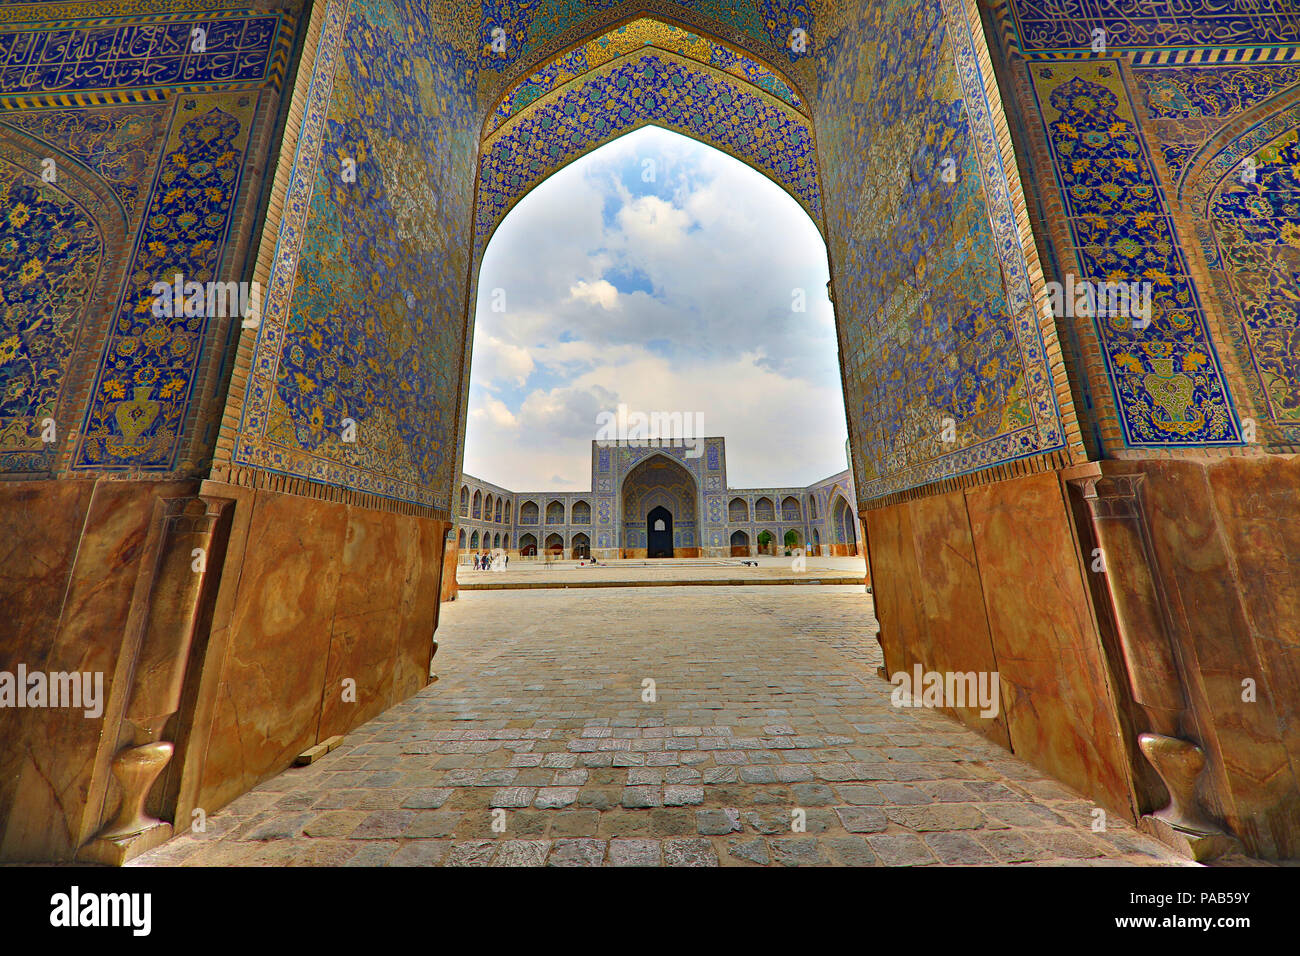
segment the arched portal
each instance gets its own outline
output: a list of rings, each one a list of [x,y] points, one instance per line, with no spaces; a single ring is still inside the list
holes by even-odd
[[[0,404],[0,473],[52,471],[59,455],[77,433],[62,426],[84,402],[86,383],[77,381],[74,364],[79,355],[100,354],[106,339],[132,327],[114,330],[112,292],[124,269],[113,250],[127,240],[128,221],[109,181],[53,144],[0,122],[0,225]],[[151,443],[145,438],[119,439],[116,435],[103,442],[96,460],[130,459],[143,453]],[[92,417],[109,415],[129,406],[115,402],[94,406],[99,387],[91,385]],[[114,397],[128,400],[143,393],[133,381]],[[139,341],[142,328],[123,338],[119,357],[128,355],[126,343]],[[47,419],[61,423],[54,433],[45,432]],[[164,412],[160,420],[176,418]],[[178,407],[174,397],[165,404]],[[46,171],[57,168],[53,179]]]
[[[832,529],[835,541],[834,553],[838,555],[851,556],[857,554],[856,515],[846,499],[841,495],[837,494],[832,505]]]
[[[673,558],[673,517],[671,511],[661,505],[653,508],[647,514],[647,557],[656,558]]]
[[[564,550],[564,539],[559,533],[550,533],[545,540],[545,550],[548,556],[553,557],[562,557]]]
[[[700,553],[697,520],[697,487],[694,477],[681,464],[662,454],[654,454],[627,472],[622,484],[622,514],[624,550],[627,557],[651,556],[649,535],[656,530],[650,515],[657,508],[661,508],[657,520],[662,520],[670,537],[666,542],[662,537],[656,538],[656,549],[661,556],[694,557]]]
[[[706,17],[678,23],[656,12],[613,23],[597,19],[567,47],[547,50],[515,65],[488,111],[479,142],[465,348],[473,339],[472,321],[484,252],[505,216],[537,186],[574,161],[640,128],[655,126],[711,146],[765,176],[793,198],[824,238],[826,230],[809,99],[783,67],[799,58],[777,45],[782,55],[773,60],[770,51],[742,48],[708,30]],[[616,487],[617,528],[600,546],[620,546],[626,557],[644,556],[648,544],[644,516],[651,506],[663,505],[673,516],[673,554],[698,557],[704,545],[700,522],[703,503],[693,481],[682,501],[646,501],[634,514]],[[562,510],[543,500],[526,515],[522,504],[519,524],[583,524],[584,510],[573,507],[566,523]],[[464,421],[466,400],[462,396],[460,414]]]
[[[597,34],[542,63],[503,94],[485,122],[481,145],[475,215],[475,268],[492,233],[515,204],[552,173],[598,147],[645,125],[661,126],[711,145],[758,170],[788,191],[823,231],[821,194],[809,114],[794,85],[770,68],[702,31],[688,30],[661,18],[642,17]]]
[[[537,552],[537,539],[535,535],[531,533],[523,533],[519,539],[519,547],[520,555],[524,557],[529,557],[536,556]]]
[[[1243,372],[1241,384],[1261,413],[1259,443],[1280,448],[1293,447],[1300,439],[1300,339],[1296,319],[1296,241],[1287,237],[1296,206],[1280,200],[1300,194],[1300,91],[1258,104],[1219,129],[1180,175],[1179,198],[1205,227],[1196,233],[1208,263],[1211,282],[1223,306],[1226,336],[1219,347],[1234,354]]]
[[[730,540],[731,557],[747,557],[750,553],[750,541],[749,536],[744,530],[739,530],[732,533]]]
[[[590,557],[590,542],[587,534],[581,532],[574,534],[571,544],[571,557],[575,559],[584,559]]]

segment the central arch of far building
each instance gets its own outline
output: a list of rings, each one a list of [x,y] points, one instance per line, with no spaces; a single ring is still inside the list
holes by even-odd
[[[642,461],[629,471],[622,481],[618,496],[621,508],[620,536],[622,557],[629,558],[699,557],[700,553],[699,490],[695,479],[688,470],[668,456],[655,454]]]

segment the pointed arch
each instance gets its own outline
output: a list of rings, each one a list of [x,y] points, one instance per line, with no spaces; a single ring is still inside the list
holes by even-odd
[[[713,35],[715,31],[687,24],[656,12],[639,12],[616,23],[596,27],[580,40],[536,59],[497,94],[483,122],[480,138],[486,138],[507,120],[546,93],[618,57],[649,47],[685,56],[702,64],[722,67],[725,71],[771,94],[806,114],[810,112],[796,80],[763,58]]]
[[[18,340],[6,362],[6,384],[14,387],[11,397],[0,396],[0,455],[10,472],[54,472],[69,462],[78,429],[63,426],[58,443],[42,441],[42,421],[49,416],[58,422],[81,421],[95,397],[93,374],[112,327],[131,227],[122,202],[107,180],[67,151],[14,126],[0,123],[0,176],[7,201],[6,212],[24,207],[28,217],[21,227],[6,218],[3,226],[17,230],[3,245],[13,253],[0,252],[0,274],[6,276],[6,305],[14,314],[31,316],[8,331]],[[40,272],[27,278],[22,271],[32,259],[44,263]],[[46,182],[42,175],[53,158],[59,175],[54,182]]]
[[[725,54],[691,55],[689,47],[662,41],[658,44],[633,44],[612,58],[575,56],[573,47],[538,63],[528,76],[505,90],[485,121],[480,146],[475,208],[473,275],[496,228],[519,201],[553,173],[599,147],[647,125],[659,126],[712,146],[759,171],[791,195],[826,236],[813,125],[793,84],[766,62],[748,58],[752,66],[736,69]],[[685,31],[711,50],[728,49],[718,39],[704,32]],[[658,17],[632,17],[673,31],[682,29]],[[622,25],[588,36],[588,46],[628,26]],[[592,101],[603,104],[600,110],[590,109]],[[507,115],[499,112],[510,97]]]
[[[674,547],[694,549],[699,538],[698,529],[699,514],[697,506],[698,486],[694,475],[679,461],[660,452],[648,456],[626,472],[619,483],[617,495],[622,507],[623,533],[627,548],[647,547],[647,517],[655,508],[664,508],[672,517],[671,525],[674,536]]]
[[[573,535],[570,545],[570,554],[573,559],[581,559],[590,557],[590,540],[587,534],[583,532],[579,532]]]
[[[1222,355],[1231,363],[1246,394],[1233,396],[1256,407],[1260,444],[1277,451],[1290,451],[1300,444],[1300,360],[1294,324],[1278,318],[1294,314],[1300,306],[1294,282],[1297,241],[1287,239],[1284,232],[1292,221],[1282,207],[1300,188],[1300,87],[1292,87],[1231,117],[1201,148],[1179,176],[1178,195],[1185,218],[1179,223],[1189,246],[1199,246],[1210,279],[1208,291],[1221,307],[1207,312],[1207,323]],[[1241,173],[1249,161],[1250,176]]]

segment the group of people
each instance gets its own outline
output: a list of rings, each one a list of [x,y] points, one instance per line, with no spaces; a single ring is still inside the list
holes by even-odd
[[[490,553],[486,552],[481,552],[473,554],[474,570],[488,570],[493,569],[494,559]],[[508,565],[509,557],[507,553],[501,551],[500,556],[501,565],[499,566],[504,570]]]

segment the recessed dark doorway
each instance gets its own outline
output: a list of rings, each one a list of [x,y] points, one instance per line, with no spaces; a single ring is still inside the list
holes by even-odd
[[[672,513],[662,506],[658,506],[647,513],[647,557],[652,558],[670,558],[674,556],[673,545]]]

